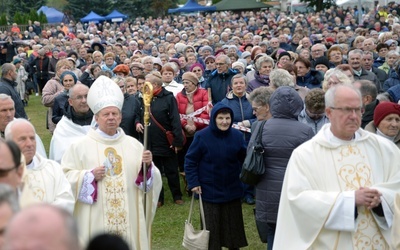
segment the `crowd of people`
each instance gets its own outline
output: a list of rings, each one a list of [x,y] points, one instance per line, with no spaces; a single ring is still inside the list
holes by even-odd
[[[183,195],[202,195],[207,228],[210,232],[209,249],[237,249],[247,246],[241,203],[255,205],[255,218],[260,238],[271,249],[386,249],[399,247],[400,231],[394,226],[400,214],[393,213],[400,204],[400,198],[394,200],[400,189],[400,27],[400,7],[393,2],[370,10],[365,9],[333,7],[320,12],[300,13],[287,13],[274,10],[206,13],[202,15],[137,18],[119,23],[86,24],[70,22],[44,28],[37,22],[29,23],[27,30],[21,32],[16,23],[11,30],[0,33],[2,76],[0,84],[0,133],[7,141],[0,141],[0,181],[18,191],[18,202],[22,208],[42,201],[51,205],[30,206],[11,219],[17,208],[10,202],[10,220],[4,244],[11,250],[18,232],[16,226],[30,215],[41,221],[44,209],[67,225],[65,235],[73,247],[85,245],[99,233],[115,234],[122,237],[132,249],[151,249],[151,226],[156,210],[166,203],[161,177],[165,175],[174,205],[184,205]],[[247,149],[255,144],[256,131],[261,131],[264,150],[265,173],[255,187],[242,183],[239,176]],[[29,98],[39,98],[48,110],[45,124],[52,136],[48,157],[24,107],[29,104]],[[79,237],[73,234],[70,227],[79,228]],[[0,186],[1,191],[8,197],[9,188]],[[150,97],[150,107],[147,111],[144,104]],[[144,121],[145,112],[149,116],[150,124]],[[181,187],[181,176],[186,186]]]

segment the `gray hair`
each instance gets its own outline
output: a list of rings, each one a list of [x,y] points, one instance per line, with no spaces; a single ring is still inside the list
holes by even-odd
[[[354,49],[354,50],[349,51],[348,54],[349,57],[354,54],[360,54],[361,56],[362,57],[364,53],[362,50],[358,49]]]
[[[357,88],[352,85],[342,84],[344,85],[336,85],[330,88],[329,89],[326,93],[325,96],[325,107],[334,107],[335,105],[335,103],[336,91],[341,88],[347,88],[352,90],[356,92],[359,97],[360,101],[360,104],[362,104],[362,96],[360,92]]]
[[[13,188],[6,184],[2,183],[0,183],[0,204],[4,204],[4,203],[8,204],[13,212],[14,213],[18,212],[19,210],[19,203],[16,194],[15,190],[13,190]]]
[[[35,134],[36,132],[34,126],[27,120],[23,118],[14,118],[14,120],[9,123],[8,124],[5,129],[4,133],[6,141],[7,140],[13,140],[12,128],[16,125],[26,123],[24,124],[29,124],[32,128]]]
[[[271,96],[273,92],[273,90],[267,87],[263,86],[253,90],[250,94],[248,99],[250,102],[254,102],[260,105],[264,106],[269,105],[269,101]]]
[[[227,55],[221,54],[217,56],[216,59],[216,60],[221,58],[222,59],[224,60],[226,64],[231,65],[231,61],[229,57]]]
[[[393,50],[392,50],[388,51],[388,52],[385,57],[387,59],[391,56],[395,56],[399,57],[400,55],[399,53]]]
[[[271,63],[273,68],[275,64],[273,59],[269,56],[265,55],[266,56],[262,56],[257,59],[255,63],[255,67],[257,71],[260,69],[263,63]]]
[[[161,74],[157,71],[154,71],[150,73],[145,76],[146,81],[148,78],[149,80],[147,81],[151,81],[150,82],[155,84],[159,86],[162,86],[163,84],[162,78]]]
[[[325,53],[327,50],[327,49],[325,45],[323,44],[318,43],[314,45],[313,44],[312,49],[314,47],[315,48],[316,47],[320,47]]]
[[[2,66],[2,77],[6,76],[9,71],[13,69],[13,67],[16,67],[11,63],[4,63]]]
[[[72,86],[69,90],[69,97],[72,98],[74,97],[74,93],[75,89],[79,87],[83,87],[88,90],[89,90],[89,87],[85,86],[87,85],[81,84],[76,84]]]
[[[241,74],[237,74],[233,76],[231,80],[231,84],[233,84],[234,79],[238,79],[239,78],[244,79],[245,84],[246,86],[248,85],[248,81],[245,75]]]
[[[4,101],[5,100],[12,100],[14,102],[11,97],[11,96],[8,95],[3,93],[0,93],[0,100]]]
[[[278,88],[282,86],[296,87],[294,82],[293,77],[287,70],[281,69],[273,69],[269,77],[271,84],[274,88]]]
[[[328,83],[329,79],[333,76],[335,76],[341,84],[345,84],[349,85],[352,84],[351,79],[339,69],[335,69],[330,69],[325,73],[323,82],[322,83],[322,87],[325,92],[327,90],[329,85]]]
[[[370,95],[371,96],[373,100],[375,100],[378,94],[377,88],[375,84],[371,81],[367,80],[357,80],[353,83],[359,83],[360,85],[359,90],[362,96]]]

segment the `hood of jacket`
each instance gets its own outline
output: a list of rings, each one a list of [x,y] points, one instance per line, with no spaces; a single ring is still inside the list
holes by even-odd
[[[210,122],[209,126],[210,130],[214,133],[220,134],[224,134],[229,133],[229,132],[232,128],[231,126],[232,126],[234,118],[234,115],[232,109],[226,105],[220,102],[218,102],[212,109],[211,115],[210,118]],[[225,131],[221,131],[217,126],[216,122],[216,118],[217,116],[223,109],[228,111],[231,115],[231,121],[230,127],[229,129]]]
[[[274,118],[295,119],[297,120],[297,118],[302,110],[304,105],[302,99],[294,88],[287,86],[282,86],[277,89],[272,95],[270,99],[269,105],[271,108],[271,113]]]

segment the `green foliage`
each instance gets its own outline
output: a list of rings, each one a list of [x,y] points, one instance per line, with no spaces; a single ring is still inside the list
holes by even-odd
[[[14,17],[16,12],[25,13],[29,13],[32,11],[36,12],[40,7],[46,5],[46,1],[48,0],[12,0],[12,4],[10,4],[9,9],[9,15],[10,17]],[[30,19],[33,20],[39,20],[37,19]]]
[[[42,12],[40,12],[39,15],[39,19],[38,19],[41,24],[46,23],[48,23],[46,15]]]
[[[308,6],[314,8],[317,12],[322,11],[331,7],[331,6],[335,6],[336,1],[334,0],[299,0],[304,3],[308,3]]]
[[[2,13],[0,16],[0,25],[8,25],[7,20],[7,18],[6,13]]]
[[[112,9],[113,5],[112,1],[110,0],[93,0],[89,1],[75,0],[68,0],[68,4],[66,5],[64,10],[69,14],[71,14],[74,18],[78,20],[83,17],[90,13],[90,11],[94,11],[96,13],[100,15],[108,15]]]

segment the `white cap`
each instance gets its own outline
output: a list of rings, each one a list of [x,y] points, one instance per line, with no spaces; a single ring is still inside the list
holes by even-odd
[[[105,76],[99,76],[94,82],[90,88],[88,93],[87,102],[90,108],[95,115],[104,108],[109,107],[116,107],[121,111],[124,99],[123,93],[120,88],[114,81],[109,78]]]

